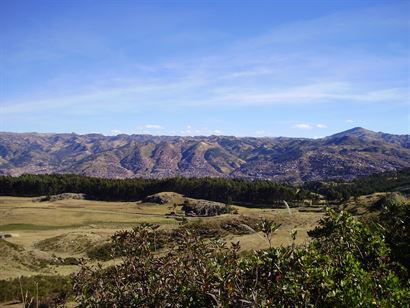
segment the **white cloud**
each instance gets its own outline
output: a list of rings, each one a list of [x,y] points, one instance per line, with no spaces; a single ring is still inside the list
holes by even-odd
[[[109,132],[113,135],[117,135],[123,133],[121,131],[117,129],[114,129]]]
[[[353,123],[354,121],[350,119],[345,120],[346,123]]]
[[[219,135],[223,134],[223,131],[217,129],[201,128],[196,128],[190,125],[187,125],[185,129],[180,130],[179,133],[184,136],[196,136],[203,135],[207,136],[212,135]]]
[[[313,83],[296,86],[284,86],[280,88],[267,90],[266,88],[252,89],[232,88],[218,89],[219,95],[205,101],[205,104],[212,104],[212,102],[219,104],[232,105],[263,105],[292,104],[334,102],[348,101],[361,103],[378,102],[384,102],[388,101],[395,102],[405,101],[406,95],[406,88],[398,88],[386,89],[375,91],[367,91],[356,89],[348,82],[332,82],[330,83]]]
[[[9,114],[46,112],[53,110],[66,110],[71,113],[86,114],[95,114],[97,108],[103,112],[126,112],[140,108],[157,108],[171,106],[187,106],[200,108],[204,106],[243,106],[305,104],[318,103],[341,102],[345,101],[361,103],[405,102],[407,98],[407,88],[396,88],[368,91],[354,88],[349,82],[311,83],[303,84],[298,86],[284,85],[272,90],[272,86],[255,85],[249,88],[240,84],[227,87],[227,85],[213,85],[212,76],[202,77],[193,77],[189,75],[174,83],[168,83],[164,81],[157,81],[157,83],[146,82],[141,85],[128,85],[116,88],[103,87],[96,90],[86,90],[82,93],[77,95],[57,96],[38,100],[14,102],[0,102],[0,114]],[[122,104],[112,104],[113,101],[122,101]]]
[[[301,129],[310,129],[313,127],[309,124],[305,123],[298,123],[300,124],[296,124],[292,127],[296,128]]]
[[[182,135],[192,135],[193,133],[194,132],[190,129],[184,129],[186,130],[181,130],[180,133]]]
[[[265,68],[258,68],[256,69],[246,70],[235,72],[233,72],[229,74],[221,76],[220,79],[234,79],[239,78],[252,77],[264,75],[268,75],[273,73],[273,70],[269,70]]]
[[[156,124],[147,124],[143,127],[147,129],[152,129],[159,130],[164,128],[160,125]]]
[[[315,127],[321,129],[329,127],[325,124],[318,123],[318,124],[301,123],[300,123],[293,125],[294,128],[303,129],[311,129]]]
[[[145,125],[138,127],[137,127],[135,132],[138,134],[149,134],[154,135],[161,134],[162,130],[163,132],[164,127],[158,124],[145,124]]]
[[[196,130],[192,128],[192,126],[191,125],[188,125],[184,128],[186,129],[180,130],[180,134],[182,135],[186,135],[190,136],[195,134],[199,134],[200,132],[200,130],[196,129]]]

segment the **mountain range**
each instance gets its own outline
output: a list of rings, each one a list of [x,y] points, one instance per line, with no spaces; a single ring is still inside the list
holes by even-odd
[[[176,176],[197,177],[226,177],[259,178],[296,183],[313,180],[327,180],[337,178],[350,179],[379,172],[410,167],[410,135],[397,135],[375,132],[358,127],[320,139],[294,138],[281,137],[267,138],[220,136],[199,136],[195,137],[132,135],[105,136],[100,134],[89,134],[83,135],[71,134],[14,133],[0,132],[0,175],[20,175],[26,173],[42,174],[47,173],[72,173],[90,176],[113,178],[125,178],[136,177],[159,178]]]

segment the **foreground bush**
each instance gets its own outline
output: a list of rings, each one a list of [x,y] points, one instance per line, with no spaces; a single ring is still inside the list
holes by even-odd
[[[123,262],[110,268],[93,267],[83,264],[80,271],[74,279],[74,290],[80,307],[93,306],[197,307],[306,306],[341,306],[345,307],[360,306],[367,307],[376,306],[397,307],[406,306],[410,299],[409,282],[399,277],[401,268],[390,260],[390,250],[384,241],[382,234],[373,232],[363,224],[344,212],[338,213],[330,211],[311,235],[315,238],[310,244],[301,247],[273,248],[244,255],[239,253],[239,244],[234,244],[230,247],[217,240],[205,240],[188,229],[181,229],[179,235],[166,251],[160,254],[156,253],[155,228],[146,224],[135,229],[124,238],[117,238],[114,242],[123,257]],[[264,220],[262,229],[268,239],[278,226]]]
[[[407,277],[409,277],[410,271],[410,205],[405,197],[396,193],[394,193],[385,197],[380,200],[380,205],[383,209],[379,217],[379,223],[382,227],[386,238],[386,242],[390,247],[392,252],[391,254],[394,259],[405,267],[407,271]]]

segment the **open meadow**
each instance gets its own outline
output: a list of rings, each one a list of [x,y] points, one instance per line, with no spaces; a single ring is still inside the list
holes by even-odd
[[[66,193],[36,197],[0,197],[0,306],[14,307],[29,306],[36,301],[49,306],[63,305],[67,307],[73,307],[80,303],[92,302],[102,294],[102,302],[118,303],[117,293],[105,289],[122,285],[132,291],[140,290],[139,283],[156,283],[171,296],[175,293],[172,285],[160,283],[168,279],[175,281],[183,291],[187,283],[198,283],[211,272],[216,282],[220,283],[221,273],[228,281],[234,273],[250,280],[253,287],[259,278],[259,271],[266,271],[259,279],[267,279],[259,285],[261,291],[285,292],[278,302],[288,301],[287,285],[292,284],[304,290],[310,287],[311,270],[318,275],[323,275],[318,269],[324,266],[330,267],[329,271],[344,270],[337,259],[344,256],[346,249],[358,249],[357,258],[364,256],[362,251],[379,247],[380,260],[387,260],[382,253],[392,250],[391,257],[408,266],[400,245],[396,247],[395,233],[401,227],[393,224],[407,220],[404,215],[410,200],[408,196],[397,193],[375,193],[350,198],[338,204],[316,199],[307,199],[289,203],[276,201],[272,204],[238,204],[191,198],[177,193],[167,191],[146,196],[143,200],[130,202],[92,200],[79,193]],[[403,284],[396,287],[391,302],[398,303],[406,302],[407,287]],[[265,288],[266,283],[272,283],[271,274],[289,276],[282,286],[275,288]],[[157,295],[146,294],[146,300],[161,298],[162,290]],[[387,280],[379,280],[386,285],[393,272],[383,272]],[[317,258],[326,264],[318,266],[311,262]],[[155,279],[145,280],[144,275],[155,275]],[[366,248],[369,241],[376,244],[373,248]],[[92,290],[93,294],[81,297],[87,290]],[[379,300],[384,301],[390,298],[381,294]],[[325,214],[326,203],[332,208]],[[391,250],[385,250],[383,245],[390,245]],[[368,284],[368,277],[360,285]],[[219,288],[226,290],[223,282]],[[401,237],[396,241],[402,246]],[[158,290],[155,286],[146,290]],[[376,274],[383,271],[377,268]],[[106,296],[115,296],[107,300]],[[386,244],[381,240],[386,237]],[[300,266],[306,270],[299,271]]]
[[[0,197],[0,232],[11,236],[0,243],[4,247],[0,248],[0,279],[6,279],[40,274],[53,275],[57,274],[68,275],[76,270],[77,265],[72,262],[65,262],[64,259],[87,257],[87,251],[94,247],[107,242],[112,234],[120,230],[129,229],[138,224],[149,223],[160,225],[160,229],[168,230],[177,228],[181,222],[180,217],[167,216],[173,209],[173,203],[161,204],[134,202],[109,202],[86,200],[62,200],[38,202],[35,198],[17,197]],[[308,240],[307,231],[315,226],[323,213],[312,211],[303,212],[296,209],[265,209],[249,208],[234,206],[237,214],[226,214],[210,217],[189,217],[188,221],[204,225],[217,227],[224,223],[233,222],[239,217],[246,217],[256,221],[262,218],[267,218],[281,225],[273,237],[272,242],[274,246],[288,245],[291,241],[290,231],[297,230],[296,243],[302,243]],[[241,250],[248,250],[266,248],[268,244],[259,232],[247,232],[243,234],[227,232],[222,234],[226,242],[240,242]],[[177,206],[177,213],[181,213],[181,206]],[[107,264],[115,262],[111,259]]]

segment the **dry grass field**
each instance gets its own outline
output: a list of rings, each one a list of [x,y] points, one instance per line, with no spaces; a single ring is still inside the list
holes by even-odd
[[[116,231],[130,228],[136,224],[145,223],[153,223],[158,224],[165,229],[176,228],[179,223],[178,219],[165,217],[172,209],[172,201],[168,204],[161,205],[149,203],[127,202],[108,202],[84,200],[62,200],[51,202],[34,202],[33,198],[11,197],[0,197],[0,232],[10,234],[10,238],[0,242],[0,273],[0,279],[14,278],[23,275],[50,274],[68,275],[77,269],[77,265],[51,265],[56,258],[79,257],[85,257],[86,249],[105,242]],[[255,218],[266,217],[282,225],[273,237],[272,243],[276,246],[287,245],[291,242],[290,230],[298,230],[296,243],[302,243],[308,240],[307,231],[313,228],[324,213],[318,212],[300,212],[296,209],[292,209],[290,213],[285,209],[253,209],[241,207],[236,207],[238,214],[227,214],[215,217],[199,218],[189,218],[189,220],[200,220],[204,223],[210,223],[243,215]],[[226,242],[235,242],[239,241],[243,250],[258,249],[267,247],[267,242],[259,232],[240,236],[231,234],[226,237]],[[108,261],[108,265],[116,261]]]

